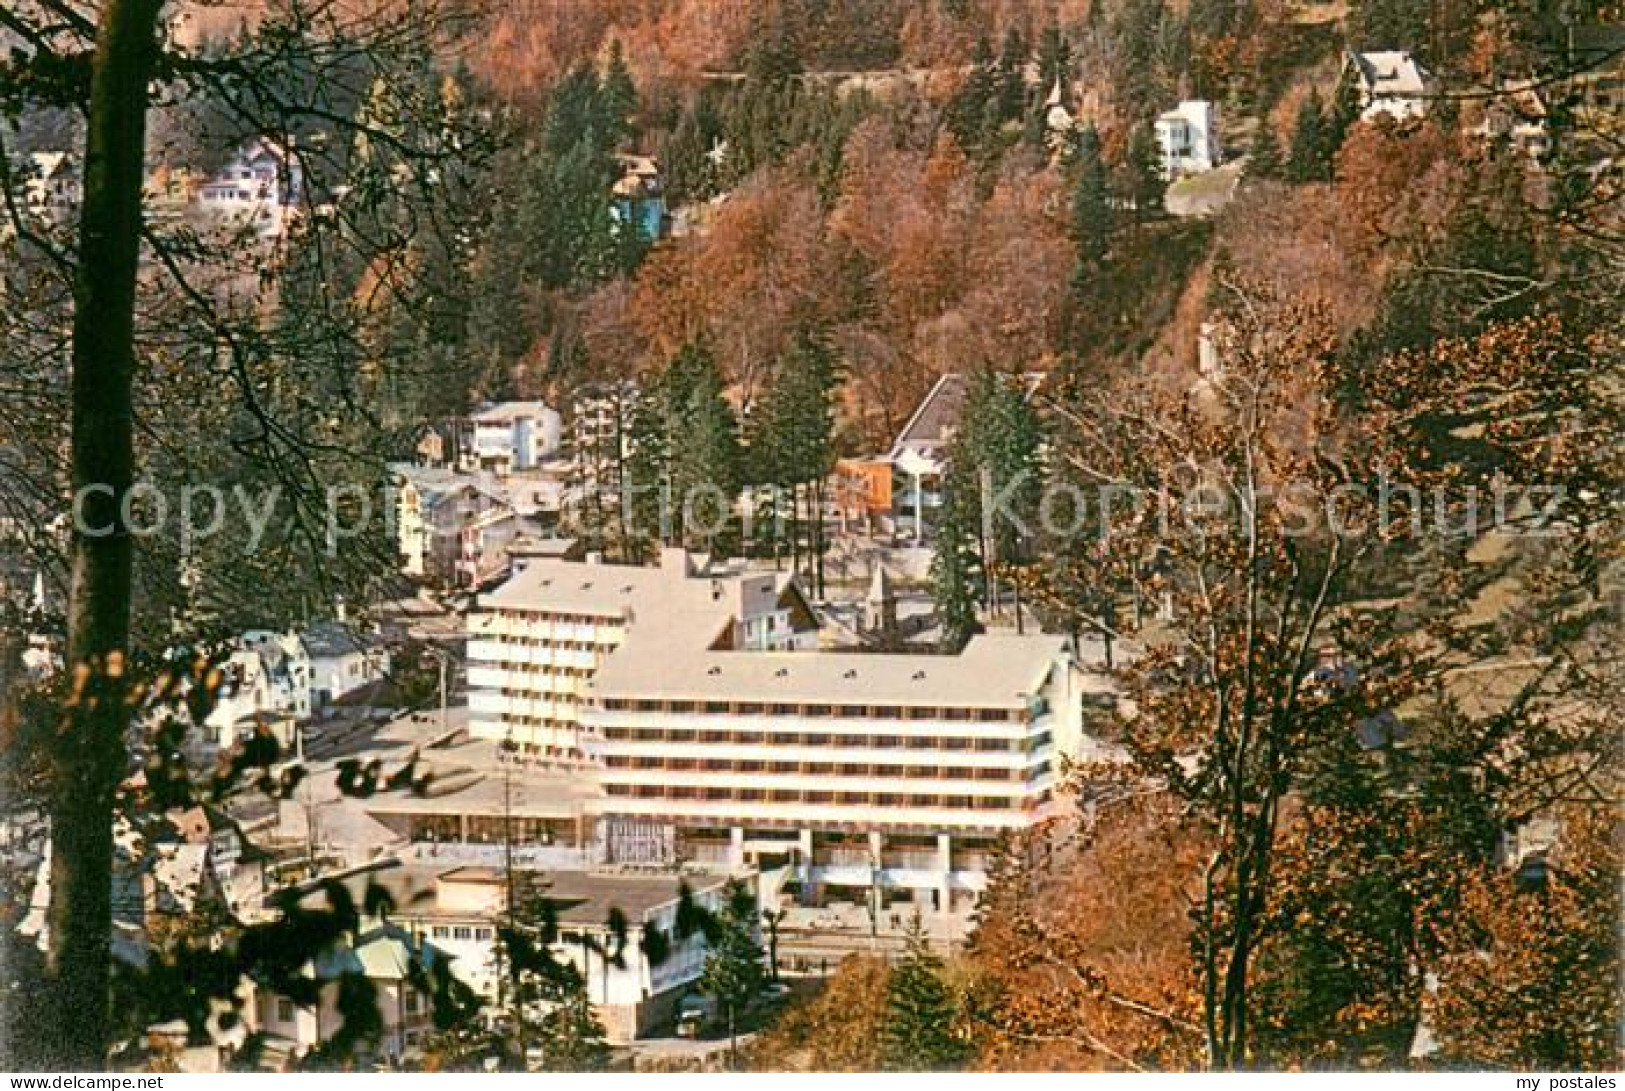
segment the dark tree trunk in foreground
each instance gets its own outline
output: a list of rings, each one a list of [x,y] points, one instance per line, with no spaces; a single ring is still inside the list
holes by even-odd
[[[52,746],[53,775],[49,983],[55,1005],[54,1040],[41,1045],[54,1068],[104,1069],[109,1038],[110,888],[114,792],[123,772],[132,545],[121,511],[133,477],[132,400],[134,305],[142,220],[143,148],[148,89],[156,55],[159,0],[106,0],[100,12],[91,80],[72,337],[72,482],[79,504],[74,535],[68,654],[73,688]]]

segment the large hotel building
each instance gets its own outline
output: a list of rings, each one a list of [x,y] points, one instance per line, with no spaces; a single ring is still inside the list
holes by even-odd
[[[649,851],[714,865],[780,868],[807,888],[902,888],[944,910],[967,901],[984,885],[989,853],[1001,835],[1032,826],[1052,814],[1058,755],[1082,750],[1082,694],[1104,688],[1076,664],[1069,639],[1050,635],[980,635],[955,656],[817,651],[817,620],[792,579],[774,573],[709,577],[681,551],[667,551],[657,569],[562,561],[535,561],[482,601],[469,635],[471,734],[514,742],[520,753],[579,764],[582,777],[597,780],[587,804],[612,861],[658,863],[636,857]]]

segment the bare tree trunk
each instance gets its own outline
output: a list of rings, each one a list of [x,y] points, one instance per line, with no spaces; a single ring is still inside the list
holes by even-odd
[[[109,970],[111,919],[112,820],[115,790],[124,770],[132,544],[121,510],[134,476],[132,386],[134,366],[134,306],[142,221],[143,149],[149,84],[157,52],[158,0],[107,0],[101,10],[92,70],[72,337],[72,485],[84,502],[74,532],[68,650],[75,685],[54,743],[48,977],[56,1006],[55,1039],[45,1046],[54,1068],[104,1069],[109,1038]]]

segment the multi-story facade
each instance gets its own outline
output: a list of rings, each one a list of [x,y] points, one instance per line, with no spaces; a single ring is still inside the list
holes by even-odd
[[[984,886],[987,855],[1002,835],[1030,827],[1051,815],[1057,752],[1081,750],[1080,682],[1066,637],[991,635],[974,638],[959,656],[827,653],[781,654],[673,648],[635,636],[597,673],[585,718],[599,760],[604,814],[674,827],[679,855],[726,866],[788,867],[805,892],[815,897],[822,888],[901,888],[942,910],[958,907]]]
[[[563,423],[559,412],[540,401],[501,402],[476,412],[469,418],[472,426],[469,454],[472,469],[486,470],[504,476],[514,472],[533,469],[560,451]]]
[[[591,678],[633,630],[676,633],[707,646],[788,649],[811,647],[816,641],[816,622],[792,579],[775,573],[715,578],[698,573],[686,551],[666,550],[659,567],[647,568],[537,558],[499,589],[483,597],[470,623],[469,662],[471,733],[477,737],[513,741],[521,757],[571,762],[587,762],[581,717]]]

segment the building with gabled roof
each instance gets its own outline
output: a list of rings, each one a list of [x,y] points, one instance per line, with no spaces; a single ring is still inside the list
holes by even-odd
[[[1385,115],[1397,121],[1423,117],[1437,91],[1437,80],[1408,50],[1396,50],[1348,51],[1345,56],[1344,73],[1354,79],[1361,119],[1371,121]]]

